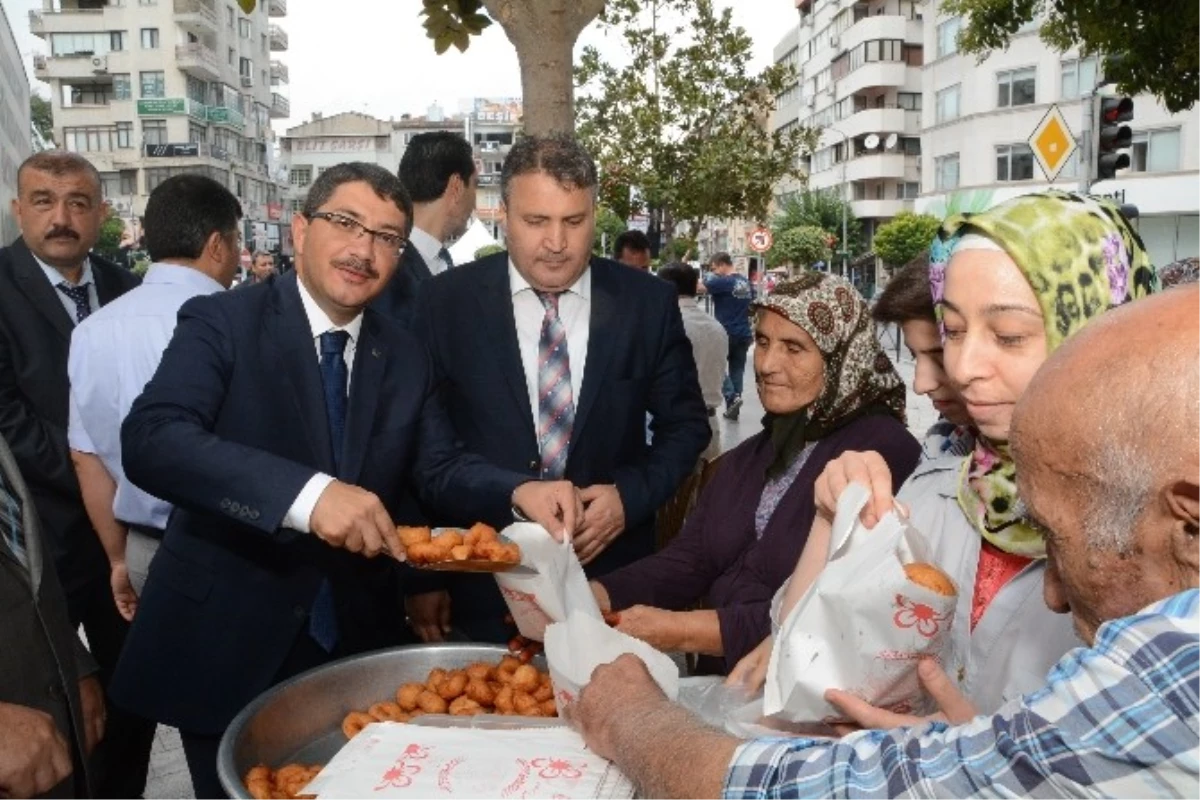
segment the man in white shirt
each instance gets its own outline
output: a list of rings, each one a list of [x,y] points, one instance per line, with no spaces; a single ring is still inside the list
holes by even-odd
[[[205,176],[188,174],[171,177],[153,190],[145,210],[143,226],[152,263],[141,286],[95,312],[73,330],[68,367],[71,386],[68,438],[87,513],[110,561],[112,594],[123,617],[131,621],[150,563],[171,512],[170,504],[146,494],[127,480],[121,464],[120,426],[131,406],[153,374],[175,328],[179,308],[192,297],[228,289],[238,266],[240,247],[238,226],[242,211],[239,202],[224,186]]]

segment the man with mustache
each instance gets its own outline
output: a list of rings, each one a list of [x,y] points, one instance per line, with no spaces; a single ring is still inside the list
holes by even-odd
[[[71,625],[83,627],[90,650],[101,667],[100,680],[107,687],[128,627],[111,601],[107,559],[86,513],[67,442],[69,384],[67,370],[70,337],[75,326],[93,312],[139,284],[136,276],[91,252],[108,209],[102,198],[100,177],[94,166],[79,154],[48,150],[28,158],[18,169],[18,195],[11,203],[22,234],[0,253],[0,432],[13,452],[43,526],[48,549],[64,588]],[[137,797],[144,791],[154,724],[108,709],[108,733],[95,754],[94,791],[101,797]]]
[[[394,523],[419,524],[418,495],[435,514],[481,519],[498,505],[517,510],[553,529],[572,531],[583,510],[574,487],[496,468],[460,449],[437,397],[429,358],[417,339],[397,322],[368,307],[396,272],[412,223],[412,204],[398,179],[376,164],[348,163],[328,168],[317,178],[293,224],[296,271],[244,290],[194,297],[181,307],[175,331],[157,370],[123,423],[121,442],[125,475],[142,490],[176,506],[153,561],[113,684],[113,697],[148,717],[179,728],[197,798],[224,796],[215,765],[219,738],[241,708],[267,688],[297,673],[345,656],[400,643],[405,637],[397,560],[404,556]]]

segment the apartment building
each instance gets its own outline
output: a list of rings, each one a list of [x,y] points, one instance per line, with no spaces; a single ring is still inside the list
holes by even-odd
[[[500,179],[503,163],[522,126],[523,106],[520,98],[477,98],[472,102],[470,112],[465,115],[466,136],[472,145],[479,175],[476,206],[476,217],[490,235],[502,244],[504,240],[501,207]]]
[[[6,246],[20,234],[11,213],[9,201],[17,195],[17,170],[22,161],[30,155],[32,146],[32,132],[30,114],[30,84],[13,34],[3,7],[0,5],[0,246]]]
[[[259,247],[281,242],[283,180],[275,160],[271,120],[287,118],[291,110],[285,92],[289,74],[280,54],[288,50],[288,36],[279,23],[287,15],[287,0],[260,0],[253,14],[246,15],[233,0],[44,0],[43,9],[30,12],[30,31],[46,42],[48,54],[34,55],[35,76],[51,85],[55,141],[60,147],[86,155],[101,172],[105,197],[131,222],[142,213],[150,192],[166,178],[179,173],[205,173],[229,187],[243,204],[248,241]]]

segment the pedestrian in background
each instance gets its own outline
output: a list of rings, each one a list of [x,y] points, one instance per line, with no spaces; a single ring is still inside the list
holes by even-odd
[[[753,288],[746,277],[734,271],[732,260],[728,253],[721,252],[714,255],[711,260],[709,276],[704,284],[706,292],[712,299],[714,315],[726,330],[728,337],[727,371],[723,386],[725,405],[724,417],[737,421],[742,403],[743,382],[748,350],[753,340],[749,314],[750,305],[754,295]]]

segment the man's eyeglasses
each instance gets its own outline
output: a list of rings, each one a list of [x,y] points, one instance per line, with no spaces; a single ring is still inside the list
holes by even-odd
[[[406,238],[394,232],[374,230],[365,226],[353,218],[336,212],[315,212],[307,216],[311,219],[320,219],[328,222],[349,239],[360,239],[366,235],[370,235],[375,244],[398,256],[406,246],[408,242]]]

